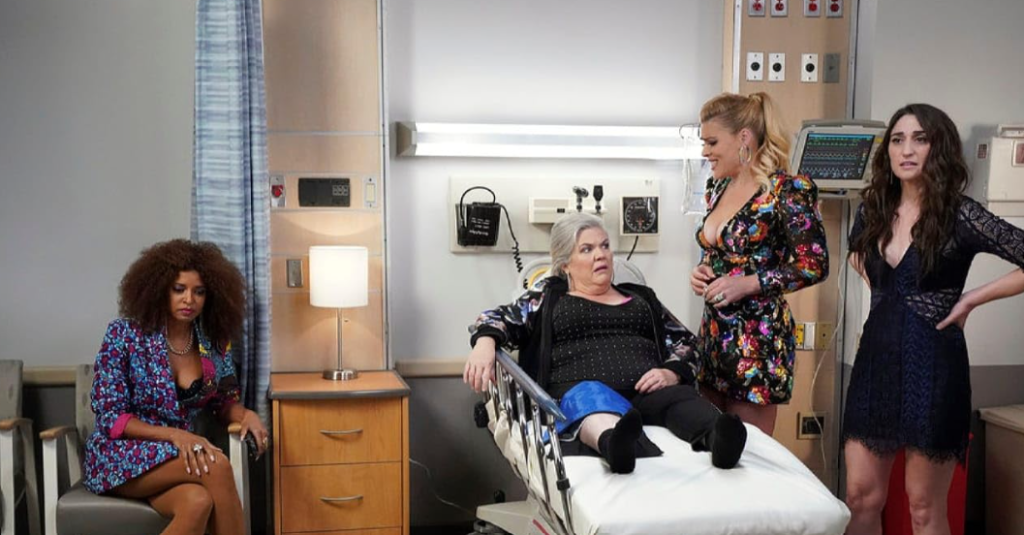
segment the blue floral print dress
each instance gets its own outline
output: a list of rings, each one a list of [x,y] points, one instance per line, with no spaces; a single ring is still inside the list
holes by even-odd
[[[787,402],[791,398],[795,352],[794,323],[789,307],[783,295],[822,281],[828,274],[828,252],[821,216],[817,206],[817,188],[810,179],[778,171],[769,178],[770,186],[754,195],[731,219],[723,224],[717,240],[711,244],[704,234],[704,221],[697,227],[696,238],[702,250],[702,263],[711,267],[716,277],[757,275],[762,292],[718,309],[706,303],[699,335],[698,348],[703,364],[699,378],[700,383],[724,394],[729,398],[764,405]],[[710,179],[705,191],[709,214],[713,211],[731,179],[727,177],[717,181]]]
[[[180,401],[167,352],[164,332],[146,332],[134,321],[121,318],[110,323],[96,358],[91,407],[96,416],[95,430],[86,441],[83,478],[85,487],[96,494],[101,494],[139,476],[179,454],[177,448],[168,442],[122,438],[128,420],[135,418],[152,425],[180,428],[191,432],[194,420],[201,410],[207,407],[220,414],[241,398],[228,347],[223,353],[216,351],[200,329],[196,328],[203,374],[199,384],[188,389],[189,395],[186,401]]]

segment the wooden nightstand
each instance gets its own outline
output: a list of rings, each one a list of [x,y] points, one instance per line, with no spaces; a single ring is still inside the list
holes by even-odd
[[[271,375],[270,395],[273,405],[273,447],[275,535],[314,531],[321,535],[409,535],[409,487],[408,386],[394,371],[367,371],[350,381],[330,381],[322,379],[319,373],[281,373]]]

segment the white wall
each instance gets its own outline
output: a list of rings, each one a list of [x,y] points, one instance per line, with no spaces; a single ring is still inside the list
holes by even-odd
[[[386,22],[390,120],[607,125],[676,125],[696,121],[701,103],[721,90],[722,5],[704,0],[648,0],[641,2],[594,0],[483,2],[476,0],[388,0]],[[697,308],[686,291],[684,279],[696,261],[692,219],[681,214],[684,190],[681,164],[652,162],[392,158],[388,185],[390,333],[391,355],[394,360],[462,358],[468,351],[467,327],[481,310],[509,301],[516,271],[509,255],[453,255],[448,248],[448,176],[457,175],[503,176],[533,174],[580,176],[654,176],[662,181],[663,227],[659,254],[633,256],[663,300],[695,330],[698,324]]]
[[[968,164],[972,165],[976,143],[992,134],[997,123],[1024,122],[1024,72],[1021,55],[1024,45],[1024,3],[1019,0],[993,0],[982,2],[961,2],[925,0],[862,0],[860,8],[855,116],[887,121],[895,110],[910,102],[928,102],[946,111],[957,124],[967,154]],[[972,313],[967,325],[967,337],[973,366],[1024,364],[1024,356],[1017,350],[1024,342],[1018,320],[1024,313],[1024,296],[988,305]],[[1011,270],[1012,266],[983,254],[976,260],[967,284],[969,289]],[[853,352],[847,350],[846,361],[853,362]]]
[[[3,289],[0,305],[0,358],[22,358],[28,366],[61,365],[92,361],[107,323],[116,313],[116,289],[121,276],[142,247],[170,237],[187,237],[189,231],[195,2],[140,2],[133,0],[97,0],[86,2],[51,0],[0,0],[0,273]]]

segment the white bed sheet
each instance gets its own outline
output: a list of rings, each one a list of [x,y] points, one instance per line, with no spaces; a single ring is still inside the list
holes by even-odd
[[[710,454],[693,452],[688,444],[676,438],[665,428],[647,426],[644,431],[665,453],[661,457],[638,459],[634,474],[612,475],[603,461],[595,457],[573,456],[564,458],[570,483],[574,531],[576,535],[656,535],[660,534],[717,535],[841,535],[850,517],[849,510],[794,456],[780,444],[748,424],[748,441],[738,466],[730,470],[715,469],[710,462]]]

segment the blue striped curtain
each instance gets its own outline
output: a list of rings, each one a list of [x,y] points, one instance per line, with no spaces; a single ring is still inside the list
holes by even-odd
[[[193,239],[215,242],[239,268],[247,281],[247,314],[242,338],[234,351],[246,406],[256,410],[264,421],[268,421],[266,393],[269,386],[270,362],[269,220],[269,196],[261,9],[261,0],[198,0],[196,34],[194,157],[191,234]]]

